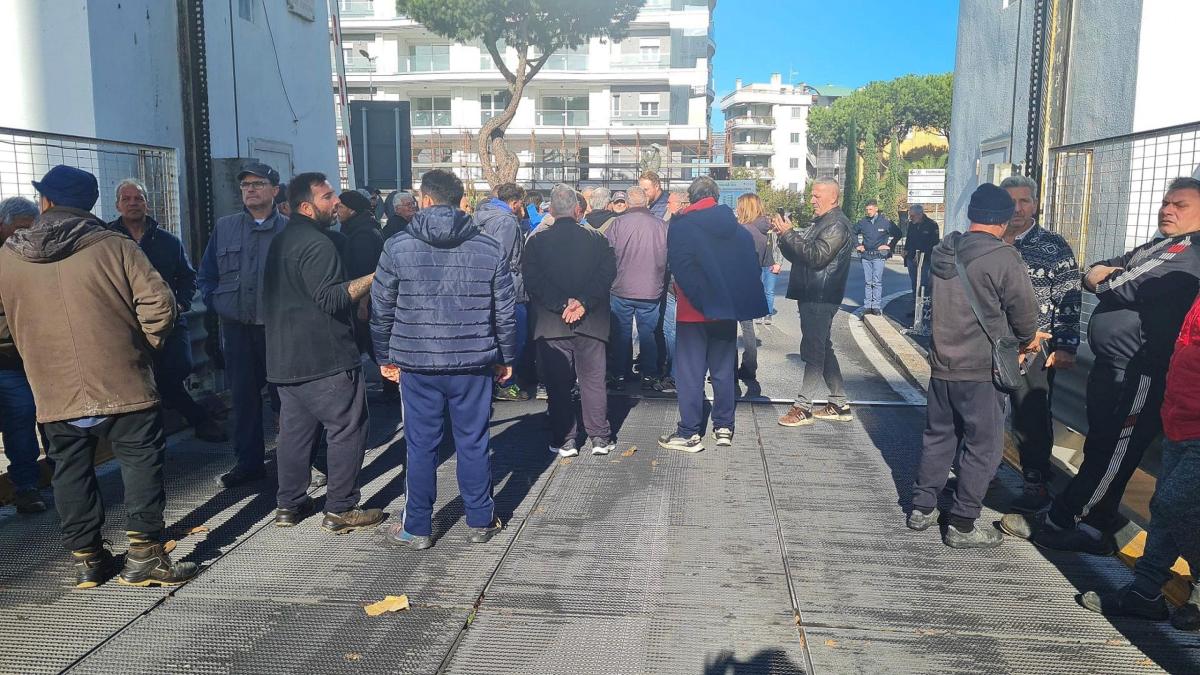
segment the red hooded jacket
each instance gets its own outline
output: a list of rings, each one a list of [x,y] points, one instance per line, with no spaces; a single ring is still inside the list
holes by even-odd
[[[1164,432],[1167,438],[1176,442],[1200,439],[1200,296],[1198,296],[1182,325],[1168,369],[1166,391],[1161,410]]]

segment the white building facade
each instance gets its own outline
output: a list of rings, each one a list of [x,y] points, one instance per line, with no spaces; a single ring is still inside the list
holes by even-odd
[[[807,134],[807,117],[815,96],[803,85],[782,84],[780,74],[773,74],[769,83],[743,85],[741,80],[737,81],[734,91],[722,98],[720,104],[726,123],[726,154],[732,171],[745,168],[755,177],[770,178],[775,188],[802,191],[809,176],[810,161]]]
[[[620,43],[595,38],[577,49],[554,54],[526,89],[505,138],[523,163],[517,179],[527,185],[543,186],[564,180],[585,185],[626,185],[644,169],[657,169],[667,180],[690,180],[694,165],[710,158],[711,62],[716,47],[711,37],[713,0],[649,0]],[[432,168],[449,168],[482,186],[475,137],[483,123],[508,105],[507,85],[483,44],[456,44],[397,14],[393,0],[340,0],[341,41],[350,100],[409,101],[414,177]],[[505,49],[506,63],[515,63],[515,51]]]

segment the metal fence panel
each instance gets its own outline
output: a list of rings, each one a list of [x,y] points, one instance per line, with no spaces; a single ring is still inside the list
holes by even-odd
[[[93,173],[98,179],[100,198],[92,212],[109,222],[118,217],[115,207],[115,187],[121,180],[131,177],[137,178],[146,184],[149,212],[165,229],[182,238],[176,151],[171,148],[61,135],[6,128],[0,128],[0,199],[20,195],[37,201],[38,196],[30,181],[38,180],[52,167],[59,164],[70,165]]]

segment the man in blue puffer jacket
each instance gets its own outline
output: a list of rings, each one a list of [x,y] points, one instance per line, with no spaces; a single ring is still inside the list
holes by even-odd
[[[405,230],[386,241],[371,291],[371,330],[377,359],[384,377],[400,383],[408,445],[407,494],[404,521],[387,527],[387,540],[421,550],[432,546],[432,515],[436,494],[437,449],[442,439],[445,405],[449,405],[458,457],[458,479],[473,543],[485,543],[503,528],[494,511],[488,427],[492,394],[492,375],[499,381],[510,379],[516,354],[515,295],[512,276],[505,253],[497,240],[481,232],[469,216],[451,205],[460,204],[464,190],[461,180],[448,171],[431,170],[421,180],[421,208]]]

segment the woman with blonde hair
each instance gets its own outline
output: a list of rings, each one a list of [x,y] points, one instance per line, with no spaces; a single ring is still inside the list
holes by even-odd
[[[766,288],[766,274],[774,265],[773,251],[766,234],[770,229],[770,223],[761,200],[756,194],[748,193],[738,197],[735,211],[738,222],[749,231],[753,239],[760,266],[764,272],[764,288]],[[756,381],[757,359],[757,340],[754,327],[754,321],[749,320],[740,322],[743,341],[743,354],[741,363],[736,373],[738,379],[747,382]],[[773,293],[769,290],[767,294],[769,311]],[[770,312],[763,322],[770,324]],[[771,280],[773,289],[774,276]]]

